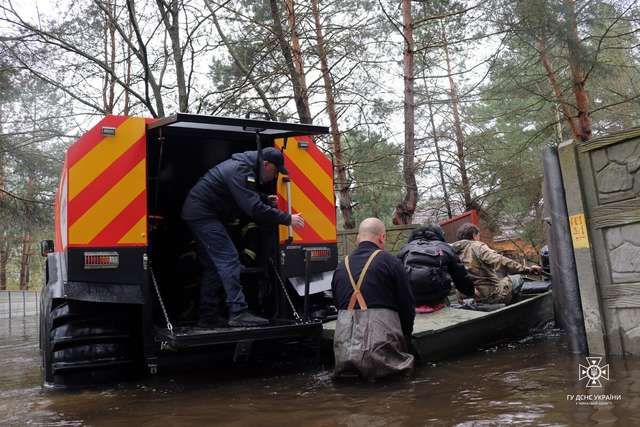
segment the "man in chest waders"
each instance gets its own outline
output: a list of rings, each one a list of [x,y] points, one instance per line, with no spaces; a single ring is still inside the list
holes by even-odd
[[[406,351],[411,338],[415,314],[413,297],[407,283],[403,267],[397,258],[384,251],[385,233],[385,226],[378,218],[367,218],[360,224],[357,238],[358,246],[336,269],[332,282],[332,289],[336,307],[339,311],[334,338],[335,375],[355,374],[370,380],[396,374],[408,373],[413,369],[414,357]]]

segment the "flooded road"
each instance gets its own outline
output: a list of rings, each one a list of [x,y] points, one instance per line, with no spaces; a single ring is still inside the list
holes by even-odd
[[[332,380],[330,370],[324,369],[303,372],[281,367],[275,373],[263,367],[197,372],[165,372],[140,381],[102,389],[77,392],[64,392],[41,389],[36,317],[0,320],[0,425],[95,426],[292,426],[364,426],[368,427],[454,425],[462,426],[519,424],[524,425],[640,425],[640,359],[607,358],[610,380],[601,379],[603,388],[585,388],[586,380],[578,381],[578,364],[586,364],[585,359],[566,354],[562,335],[551,333],[529,338],[514,344],[503,345],[444,363],[419,367],[412,379],[372,384],[364,383],[337,383]]]

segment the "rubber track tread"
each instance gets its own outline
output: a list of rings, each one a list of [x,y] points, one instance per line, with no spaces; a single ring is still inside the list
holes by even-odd
[[[57,338],[52,340],[52,351],[59,351],[70,347],[95,344],[119,342],[125,342],[129,340],[130,336],[126,334],[120,334],[118,335],[99,335],[76,337],[67,337]]]
[[[62,385],[81,384],[89,385],[117,380],[128,376],[136,368],[135,353],[136,344],[132,328],[133,315],[130,308],[122,305],[76,301],[62,301],[52,308],[49,314],[48,346],[51,382]]]

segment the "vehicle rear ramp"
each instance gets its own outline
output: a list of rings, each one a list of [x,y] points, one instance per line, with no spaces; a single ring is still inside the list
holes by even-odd
[[[234,327],[202,328],[195,326],[179,326],[170,331],[166,328],[157,329],[155,334],[156,340],[160,342],[165,349],[177,351],[199,347],[203,347],[252,341],[266,341],[286,339],[287,340],[317,338],[322,334],[322,322],[297,323],[288,321],[276,321],[266,326],[254,327]]]

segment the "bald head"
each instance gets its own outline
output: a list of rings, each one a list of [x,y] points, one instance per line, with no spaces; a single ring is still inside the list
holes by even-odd
[[[367,218],[360,223],[357,238],[358,243],[365,241],[369,241],[375,244],[382,249],[384,248],[384,244],[386,231],[383,223],[379,218],[370,217],[372,218]]]

